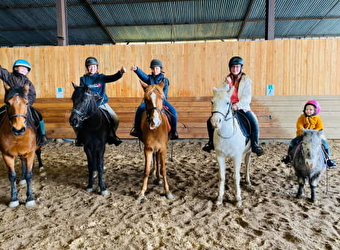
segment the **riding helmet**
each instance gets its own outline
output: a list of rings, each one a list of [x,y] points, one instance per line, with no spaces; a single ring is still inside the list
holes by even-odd
[[[163,67],[162,61],[158,59],[153,59],[150,64],[150,68],[159,67],[162,69]]]
[[[91,65],[97,65],[98,67],[98,60],[94,57],[88,57],[85,61],[85,66],[86,68]]]
[[[14,68],[19,66],[23,66],[27,68],[29,72],[31,69],[31,64],[27,61],[23,59],[19,59],[15,61],[13,65],[13,70],[14,72]]]
[[[305,110],[307,105],[311,105],[315,107],[315,111],[314,115],[316,115],[320,113],[321,109],[321,108],[318,102],[314,100],[311,100],[307,102],[304,106],[303,112],[305,113]]]
[[[244,62],[242,58],[238,56],[235,56],[231,58],[229,62],[229,68],[230,68],[235,65],[239,65],[243,66]]]

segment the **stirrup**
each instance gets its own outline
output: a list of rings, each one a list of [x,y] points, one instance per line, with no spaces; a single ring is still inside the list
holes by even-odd
[[[202,149],[202,150],[207,152],[210,153],[212,149],[213,150],[214,150],[214,146],[212,142],[209,142],[205,144],[205,145]]]
[[[290,157],[291,156],[287,155],[285,156],[281,159],[281,163],[282,162],[286,164],[290,163]]]
[[[139,134],[136,128],[134,127],[133,127],[130,132],[130,135],[134,137],[139,137]]]
[[[255,146],[252,151],[253,152],[257,154],[257,156],[260,156],[264,154],[264,151],[261,146]]]
[[[337,165],[335,161],[331,159],[328,159],[327,161],[327,165],[328,169],[333,169],[337,167]]]
[[[169,134],[170,141],[171,140],[177,140],[179,137],[177,131],[171,131]]]
[[[116,136],[109,136],[107,140],[108,144],[110,145],[114,144],[116,146],[120,145],[122,142],[122,140]]]
[[[47,144],[48,143],[48,139],[47,139],[46,135],[41,135],[41,137],[37,144],[38,146],[42,146]]]

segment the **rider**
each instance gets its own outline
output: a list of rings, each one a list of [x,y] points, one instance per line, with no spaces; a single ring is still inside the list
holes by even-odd
[[[19,59],[14,62],[12,69],[13,70],[12,74],[0,66],[0,79],[1,79],[12,88],[15,87],[22,87],[26,85],[30,86],[29,87],[28,98],[29,107],[33,118],[35,122],[35,126],[37,131],[37,139],[38,137],[37,145],[39,146],[47,144],[48,142],[45,132],[45,128],[43,118],[40,112],[32,106],[36,99],[36,93],[35,88],[33,84],[26,75],[31,71],[31,66],[29,62],[23,59]],[[0,108],[0,122],[6,112],[6,104]],[[7,100],[7,95],[8,93],[6,89],[5,93],[4,100]]]
[[[168,137],[172,140],[178,139],[177,126],[177,112],[175,108],[167,101],[168,95],[168,89],[170,84],[168,79],[164,77],[163,66],[161,60],[157,59],[153,59],[150,64],[151,72],[153,72],[149,75],[145,74],[141,69],[134,65],[131,68],[137,75],[141,80],[149,85],[159,84],[164,80],[164,86],[163,91],[165,97],[163,101],[163,105],[166,111],[170,118],[171,130]],[[137,109],[135,117],[134,127],[132,129],[130,133],[131,136],[138,137],[141,133],[140,129],[141,119],[142,114],[145,110],[145,103],[142,103]]]
[[[251,127],[251,132],[250,137],[251,141],[252,151],[258,155],[256,156],[261,156],[264,152],[261,146],[258,145],[259,133],[259,128],[257,119],[254,113],[250,110],[251,94],[251,85],[252,81],[242,70],[244,62],[242,58],[238,56],[235,56],[230,59],[229,64],[229,68],[230,74],[225,77],[222,83],[222,85],[228,84],[230,87],[234,87],[234,92],[231,97],[232,107],[234,111],[238,110],[242,110],[245,114],[250,123]],[[213,138],[214,130],[210,121],[211,116],[207,122],[207,124],[209,139],[208,143],[201,149],[205,151],[209,152],[214,149]]]
[[[289,154],[292,149],[293,149],[295,145],[302,141],[303,129],[307,129],[322,130],[324,129],[323,121],[319,115],[321,108],[317,101],[312,100],[307,102],[304,106],[303,113],[299,117],[296,124],[297,129],[295,138],[291,140],[288,150],[288,154],[283,157],[281,161],[287,164],[291,161]],[[332,158],[331,160],[330,148],[326,138],[322,138],[322,144],[325,151],[325,155],[327,159],[327,166],[331,169],[336,168],[337,164]]]
[[[117,146],[121,144],[121,139],[117,137],[116,132],[119,122],[118,116],[108,104],[108,98],[106,94],[106,83],[112,82],[116,81],[121,78],[126,71],[125,67],[122,66],[120,70],[116,74],[112,75],[106,75],[98,73],[98,60],[94,57],[88,57],[85,61],[85,65],[87,73],[83,75],[80,79],[80,86],[86,86],[90,88],[94,95],[98,95],[100,97],[97,102],[97,105],[103,110],[109,113],[112,120],[111,122],[111,126],[110,132],[108,138],[108,144],[114,144]],[[75,144],[77,146],[83,146],[82,142],[77,137]]]

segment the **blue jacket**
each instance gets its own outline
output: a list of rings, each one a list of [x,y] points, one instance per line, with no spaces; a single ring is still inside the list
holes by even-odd
[[[106,75],[97,73],[93,75],[86,74],[81,77],[80,80],[80,86],[86,86],[90,88],[93,93],[93,94],[98,95],[102,97],[102,99],[98,100],[97,103],[98,106],[105,104],[108,102],[108,98],[106,94],[106,83],[117,81],[119,79],[124,75],[118,71],[116,74],[112,75]]]
[[[138,69],[134,71],[140,79],[141,80],[147,84],[150,85],[157,85],[164,81],[164,86],[163,90],[166,100],[168,97],[168,89],[170,84],[168,79],[165,77],[163,73],[161,73],[157,75],[156,76],[151,74],[149,75],[145,74],[141,69],[137,68]]]

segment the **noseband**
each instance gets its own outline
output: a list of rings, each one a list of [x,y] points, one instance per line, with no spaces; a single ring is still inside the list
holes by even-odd
[[[232,110],[231,106],[232,108],[230,101],[228,104],[228,110],[226,114],[221,113],[223,112],[217,111],[212,111],[212,115],[215,114],[219,114],[223,116],[221,117],[223,117],[225,122],[227,121],[235,118],[234,111],[231,116],[231,117],[228,118],[228,116],[230,112],[231,110],[232,112]],[[235,125],[234,123],[233,127],[233,131],[231,135],[229,136],[224,136],[220,134],[220,131],[217,131],[218,136],[224,139],[229,139],[234,135],[236,130]]]
[[[151,123],[152,119],[151,118],[151,114],[153,110],[156,110],[160,115],[161,117],[163,113],[163,108],[162,110],[157,107],[153,107],[153,108],[146,110],[147,118],[148,123]]]
[[[10,124],[11,122],[13,119],[13,118],[18,117],[22,117],[26,120],[27,120],[27,115],[21,114],[16,114],[10,115],[8,111],[8,107],[9,105],[7,100],[6,103],[7,103],[5,107],[6,107],[6,112],[9,118]],[[12,98],[17,95],[20,95],[17,93],[15,94],[10,98]],[[26,108],[27,110],[27,114],[28,112],[28,108]],[[28,107],[27,104],[26,107]],[[25,125],[26,123],[26,122],[25,120]]]
[[[216,113],[217,114],[223,115],[221,116],[224,117],[224,121],[227,121],[235,117],[234,116],[233,114],[232,116],[228,118],[228,116],[231,110],[231,104],[229,101],[228,106],[228,110],[226,114],[224,114],[220,111],[212,111],[212,115]]]

